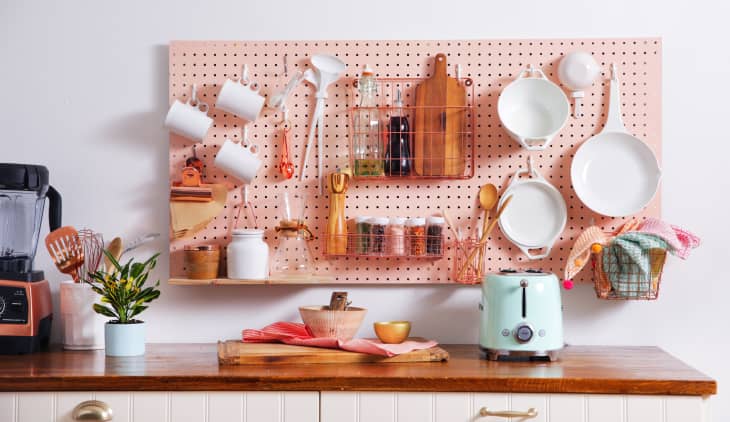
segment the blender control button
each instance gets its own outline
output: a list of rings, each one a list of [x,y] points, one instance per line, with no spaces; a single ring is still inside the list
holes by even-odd
[[[532,338],[534,333],[533,329],[528,325],[524,324],[525,325],[519,325],[515,330],[515,337],[517,341],[521,343],[525,343],[529,342]]]
[[[544,329],[540,329],[538,332],[538,334],[540,337],[544,337],[546,333]]]
[[[501,332],[502,336],[508,337],[510,334],[510,330],[506,329],[503,329]]]

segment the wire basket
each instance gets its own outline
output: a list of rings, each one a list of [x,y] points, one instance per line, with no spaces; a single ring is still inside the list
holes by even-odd
[[[666,259],[666,249],[653,249],[642,251],[639,257],[630,255],[620,248],[604,247],[600,253],[594,254],[592,259],[594,275],[594,287],[598,298],[612,300],[654,300],[658,298],[663,269]]]
[[[462,78],[458,80],[466,93],[466,102],[462,105],[438,106],[416,106],[416,88],[424,79],[377,79],[376,84],[376,107],[359,107],[358,81],[354,80],[350,94],[349,123],[350,164],[353,171],[353,178],[382,179],[468,179],[473,177],[475,149],[474,140],[474,85],[472,79]]]
[[[439,259],[443,257],[445,249],[445,240],[443,235],[424,235],[420,236],[379,234],[357,234],[352,233],[343,235],[333,235],[325,234],[323,241],[325,257],[363,257],[386,258],[431,259]]]

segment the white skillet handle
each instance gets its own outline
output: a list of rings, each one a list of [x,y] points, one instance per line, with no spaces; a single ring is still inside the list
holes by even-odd
[[[609,106],[607,119],[603,131],[608,132],[626,132],[621,116],[621,101],[620,88],[619,90],[620,83],[617,76],[617,70],[616,65],[612,62],[611,67],[610,92],[609,101]]]
[[[536,260],[543,259],[549,256],[549,255],[551,251],[551,246],[547,246],[540,248],[526,248],[518,245],[518,246],[523,253],[531,260]],[[537,249],[541,249],[544,251],[540,254],[536,255],[531,254],[530,250],[535,250]]]

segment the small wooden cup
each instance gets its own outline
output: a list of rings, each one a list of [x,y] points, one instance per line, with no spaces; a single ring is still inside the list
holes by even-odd
[[[190,279],[213,279],[218,277],[219,264],[220,258],[220,248],[216,245],[202,245],[198,246],[188,245],[184,247],[184,258],[187,277]]]

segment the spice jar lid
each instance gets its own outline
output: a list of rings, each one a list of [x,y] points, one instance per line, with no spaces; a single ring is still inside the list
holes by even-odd
[[[425,225],[426,218],[422,217],[414,217],[407,220],[406,223],[407,226],[421,226]]]
[[[232,235],[235,236],[262,236],[264,232],[264,230],[260,229],[233,229],[232,231]]]
[[[358,216],[354,219],[356,223],[363,223],[372,218],[373,217],[367,216]]]
[[[185,251],[215,251],[220,249],[220,245],[185,245],[184,248]]]
[[[377,225],[384,225],[382,226],[388,225],[389,221],[389,218],[385,217],[372,217],[374,218],[370,218],[369,222],[372,224]]]
[[[395,225],[404,225],[406,221],[406,218],[402,217],[391,217],[390,220],[390,224]]]
[[[445,219],[443,217],[437,216],[429,216],[427,219],[427,224],[430,225],[442,225],[445,223]]]

